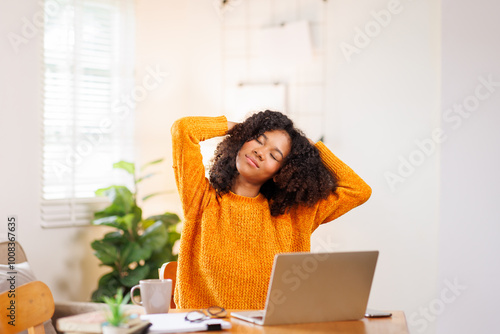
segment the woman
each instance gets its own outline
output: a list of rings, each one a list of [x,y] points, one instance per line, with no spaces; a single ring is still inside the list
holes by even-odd
[[[322,141],[314,144],[293,126],[293,122],[283,114],[267,110],[253,115],[242,123],[228,122],[225,117],[186,117],[175,122],[172,129],[174,172],[183,207],[184,220],[178,264],[177,281],[174,300],[178,308],[204,308],[214,305],[232,309],[263,309],[274,258],[277,253],[310,251],[310,235],[321,224],[332,220],[366,201],[371,196],[371,189],[363,180],[326,148]],[[225,139],[218,145],[208,179],[206,178],[199,145],[200,141],[227,134]]]

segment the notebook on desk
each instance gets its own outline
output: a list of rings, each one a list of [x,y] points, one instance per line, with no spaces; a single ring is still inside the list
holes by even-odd
[[[364,251],[362,252],[315,253],[288,253],[276,255],[274,262],[266,301],[265,310],[232,312],[232,317],[262,325],[276,325],[332,321],[355,320],[363,318],[367,305],[379,251]]]

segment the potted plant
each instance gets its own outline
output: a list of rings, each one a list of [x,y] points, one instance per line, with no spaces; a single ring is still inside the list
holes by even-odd
[[[99,279],[98,288],[92,293],[92,301],[102,301],[104,296],[110,297],[114,296],[118,288],[122,288],[125,293],[129,293],[130,289],[142,279],[158,278],[158,269],[165,262],[177,260],[177,255],[172,255],[172,248],[175,242],[180,238],[180,234],[175,230],[180,220],[177,215],[169,212],[143,219],[142,210],[137,203],[137,187],[139,183],[156,174],[150,173],[136,178],[135,164],[121,160],[112,167],[124,170],[133,177],[134,187],[132,191],[125,186],[115,185],[95,191],[97,196],[106,196],[110,199],[111,203],[107,208],[94,214],[95,218],[93,224],[113,227],[114,231],[105,234],[103,238],[93,241],[91,247],[95,250],[94,254],[101,261],[101,265],[110,267],[112,271],[104,275]],[[159,163],[162,159],[148,163],[142,167],[141,172],[151,165]],[[156,193],[143,197],[144,201],[160,193]]]
[[[118,293],[113,297],[104,296],[103,299],[108,307],[108,311],[106,314],[106,322],[103,326],[103,334],[117,334],[126,333],[128,329],[127,323],[128,317],[125,313],[123,308],[123,304],[127,304],[131,296],[128,293],[124,298],[123,293],[123,289],[118,289]]]

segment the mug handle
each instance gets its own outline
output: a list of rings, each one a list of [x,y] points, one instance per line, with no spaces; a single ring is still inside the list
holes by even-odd
[[[143,304],[142,300],[139,302],[136,301],[133,294],[134,290],[140,288],[140,285],[135,285],[135,287],[134,285],[130,291],[130,293],[131,299],[134,304],[142,306]]]

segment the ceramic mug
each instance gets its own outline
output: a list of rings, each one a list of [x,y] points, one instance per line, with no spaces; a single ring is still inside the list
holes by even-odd
[[[132,297],[135,289],[140,289],[141,302],[137,302],[133,296],[131,299],[134,304],[143,306],[147,314],[168,313],[170,305],[172,286],[172,279],[148,279],[146,280],[140,280],[139,284],[132,287],[130,294]]]

